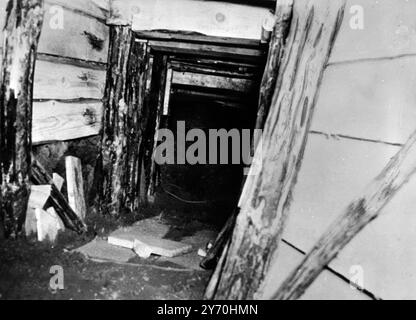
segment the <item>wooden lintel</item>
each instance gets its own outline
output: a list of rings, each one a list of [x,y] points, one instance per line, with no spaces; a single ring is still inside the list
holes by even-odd
[[[193,34],[188,32],[174,31],[135,31],[135,36],[138,38],[150,40],[157,40],[182,42],[197,43],[213,44],[229,46],[235,46],[245,48],[259,48],[263,44],[258,40],[246,39],[232,38],[208,36],[197,34]]]
[[[292,24],[282,61],[283,67],[279,72],[270,110],[262,137],[262,148],[258,148],[253,162],[262,164],[257,172],[258,166],[252,166],[244,187],[239,204],[240,209],[225,263],[222,269],[214,299],[252,299],[260,295],[272,261],[277,252],[291,203],[292,194],[302,162],[312,118],[324,71],[333,47],[344,16],[345,0],[307,0],[294,2]]]
[[[204,57],[213,57],[225,59],[249,61],[259,61],[259,59],[265,57],[265,53],[263,49],[259,49],[243,48],[204,44],[179,42],[160,41],[154,40],[150,40],[149,43],[153,50],[160,52],[174,54],[183,54]]]
[[[262,27],[265,17],[269,15],[269,10],[265,8],[230,3],[207,1],[177,0],[113,0],[111,4],[111,16],[106,22],[111,25],[131,25],[133,31],[156,31],[160,30],[177,31],[185,31],[194,34],[227,38],[236,38],[256,40],[260,40],[262,31]]]
[[[68,201],[71,207],[80,219],[80,220],[85,221],[87,209],[85,198],[83,178],[82,173],[82,167],[80,158],[69,156],[65,158],[66,176],[67,187],[68,197]]]

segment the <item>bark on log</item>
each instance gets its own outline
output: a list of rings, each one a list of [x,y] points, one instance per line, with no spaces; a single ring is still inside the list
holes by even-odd
[[[228,250],[228,247],[225,245],[230,241],[238,212],[237,207],[232,213],[228,219],[226,223],[219,233],[211,249],[207,253],[207,257],[203,258],[199,266],[204,269],[209,270],[216,268],[218,261],[219,263],[220,256],[224,250]],[[208,294],[208,288],[204,297],[209,300],[212,296],[212,292]],[[215,271],[218,275],[222,273],[217,268]]]
[[[31,130],[32,110],[33,80],[35,66],[37,46],[43,22],[43,0],[10,0],[7,5],[6,20],[4,28],[4,43],[2,57],[0,87],[0,182],[1,186],[0,199],[0,224],[4,223],[5,235],[14,237],[20,233],[25,219],[30,191],[29,181],[30,173]]]
[[[146,175],[146,191],[147,199],[152,203],[154,199],[155,189],[157,185],[158,166],[154,160],[153,153],[157,145],[157,133],[160,128],[163,109],[163,105],[167,68],[167,56],[157,54],[154,59],[151,90],[149,102],[149,110],[152,110],[147,128],[146,137],[147,138],[146,153],[144,164]]]
[[[85,198],[84,189],[84,185],[82,173],[82,165],[80,159],[72,156],[67,156],[65,159],[66,175],[67,185],[68,201],[70,205],[73,210],[82,221],[84,221],[87,213],[87,208]]]
[[[258,108],[255,129],[263,129],[270,108],[271,102],[275,89],[280,64],[283,54],[284,45],[288,34],[292,16],[293,4],[293,0],[282,0],[277,3],[275,18],[276,22],[274,27],[269,45],[269,52],[262,78],[260,88]],[[227,221],[216,240],[212,248],[208,251],[207,255],[201,262],[200,266],[205,269],[210,269],[215,268],[217,262],[234,227],[237,211],[236,209]],[[259,141],[260,137],[253,137],[252,150],[252,154],[256,147]],[[209,300],[212,293],[204,296]]]
[[[281,1],[278,1],[276,11],[276,24],[273,31],[269,45],[269,51],[267,60],[261,83],[260,89],[258,111],[255,129],[263,129],[269,111],[276,85],[279,69],[283,54],[286,39],[289,32],[292,15],[293,5],[293,0],[285,0]],[[254,148],[257,146],[258,140],[253,143]]]
[[[110,31],[110,46],[106,86],[104,102],[104,110],[100,158],[96,173],[96,184],[99,194],[99,206],[102,213],[117,216],[125,210],[135,211],[139,208],[140,197],[141,170],[145,146],[144,148],[143,133],[145,132],[148,115],[145,105],[145,95],[148,70],[148,58],[147,43],[134,41],[130,27],[111,26]]]
[[[291,196],[302,161],[314,108],[325,68],[343,18],[346,0],[309,0],[295,2],[291,28],[280,70],[270,112],[267,119],[263,136],[263,154],[256,152],[257,163],[262,163],[262,168],[259,173],[248,176],[240,202],[240,211],[223,271],[220,277],[215,299],[251,299],[260,295],[263,282],[281,239],[291,201]]]
[[[58,189],[53,182],[52,176],[47,172],[40,162],[38,162],[32,153],[32,158],[31,169],[32,173],[31,178],[32,183],[36,185],[51,185],[51,194],[49,198],[46,207],[53,207],[58,215],[61,219],[64,224],[67,228],[76,232],[80,234],[87,231],[87,227],[86,226],[72,209],[69,204],[67,200],[64,196]]]
[[[364,192],[362,196],[355,200],[349,205],[341,216],[335,220],[317,242],[301,263],[289,276],[272,296],[273,299],[298,299],[319,275],[322,271],[355,236],[364,228],[381,214],[382,210],[397,193],[410,179],[416,172],[416,131],[397,154],[393,157],[382,171],[371,183]]]

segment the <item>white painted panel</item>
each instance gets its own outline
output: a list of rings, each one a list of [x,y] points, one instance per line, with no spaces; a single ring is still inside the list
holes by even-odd
[[[320,135],[310,135],[305,157],[294,193],[289,221],[284,238],[305,252],[309,251],[321,235],[337,216],[341,215],[349,203],[362,193],[366,186],[384,167],[399,148],[383,144],[365,142],[342,139],[338,140],[328,139]],[[384,299],[416,299],[416,225],[416,216],[414,208],[416,208],[416,179],[412,179],[383,210],[383,214],[365,229],[343,250],[338,258],[332,262],[331,267],[345,276],[350,277],[350,268],[354,265],[361,265],[364,271],[364,284],[366,289]]]
[[[112,4],[112,17],[108,23],[132,23],[133,30],[138,31],[162,30],[198,32],[198,33],[211,36],[260,40],[263,21],[268,14],[268,9],[243,5],[228,3],[209,1],[177,0],[115,0]]]
[[[403,54],[416,53],[416,1],[410,0],[348,0],[344,20],[330,60],[332,62],[401,55]],[[351,21],[354,21],[357,12],[355,6],[359,5],[363,9],[364,17],[364,29],[351,29]]]
[[[328,67],[325,72],[322,86],[312,124],[313,130],[334,134],[338,134],[393,143],[404,143],[416,128],[416,56],[405,58],[339,65]]]
[[[105,85],[105,70],[98,70],[71,65],[37,60],[35,71],[34,96],[35,99],[76,99],[81,98],[102,99]]]

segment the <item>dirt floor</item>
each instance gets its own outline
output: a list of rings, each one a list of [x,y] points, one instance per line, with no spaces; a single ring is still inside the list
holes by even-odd
[[[94,262],[79,254],[71,251],[96,238],[104,238],[112,231],[121,225],[127,226],[150,215],[158,213],[160,218],[172,227],[169,232],[171,239],[179,240],[186,236],[188,237],[199,230],[213,227],[205,224],[191,215],[181,215],[160,208],[144,210],[141,215],[125,215],[121,221],[103,217],[90,211],[87,221],[89,228],[88,234],[81,237],[69,231],[59,235],[59,239],[55,245],[39,243],[31,239],[8,240],[0,244],[0,299],[177,299],[201,299],[211,273],[202,269],[191,269],[154,257],[145,260],[136,257],[127,264],[105,263]],[[62,266],[64,273],[64,290],[52,291],[49,284],[51,278],[50,269],[54,265]]]

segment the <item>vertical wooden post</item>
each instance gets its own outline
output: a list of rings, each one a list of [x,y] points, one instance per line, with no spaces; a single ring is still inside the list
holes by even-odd
[[[255,129],[263,129],[269,111],[276,85],[279,68],[283,54],[284,45],[288,34],[292,16],[293,4],[293,0],[278,0],[277,3],[275,17],[276,15],[276,22],[269,45],[269,51],[264,73],[262,79],[260,89],[258,111]],[[253,145],[256,146],[259,141],[254,141]]]
[[[71,156],[67,156],[65,159],[66,175],[67,189],[68,197],[68,201],[70,205],[73,210],[77,215],[81,221],[85,221],[87,210],[87,208],[85,199],[81,159]]]
[[[0,174],[1,189],[0,196],[1,218],[5,235],[14,237],[20,232],[25,219],[30,190],[29,182],[30,172],[31,131],[33,79],[36,57],[36,52],[43,21],[43,0],[9,0],[6,11],[6,21],[4,29],[4,41],[2,65],[0,83]]]
[[[214,297],[216,299],[253,299],[260,293],[263,282],[281,239],[291,201],[291,196],[302,161],[313,113],[322,79],[324,69],[327,63],[344,15],[345,0],[307,0],[294,2],[291,28],[278,76],[276,87],[263,136],[263,154],[256,153],[255,157],[263,164],[259,173],[248,176],[240,203],[240,210],[226,259]]]
[[[275,22],[269,46],[268,56],[261,82],[259,96],[259,101],[255,129],[263,129],[270,107],[272,98],[274,94],[280,65],[282,59],[284,46],[287,36],[289,32],[292,15],[293,5],[293,0],[278,0],[276,5]],[[204,268],[211,268],[212,265],[215,265],[228,239],[229,235],[232,231],[235,224],[236,215],[239,210],[235,210],[229,218],[216,240],[214,245],[208,253],[206,257],[202,260],[201,265]],[[252,143],[252,148],[251,152],[253,153],[257,146],[260,138],[259,136],[254,136]],[[212,299],[213,290],[210,290],[210,293],[206,292],[206,299]]]
[[[150,108],[154,109],[154,119],[151,119],[149,125],[149,130],[147,134],[149,142],[148,148],[149,152],[145,166],[147,173],[148,182],[147,183],[147,196],[150,202],[153,202],[154,198],[155,190],[157,183],[158,168],[153,156],[153,152],[157,146],[158,136],[158,131],[161,125],[161,119],[163,111],[164,94],[167,72],[167,56],[157,55],[154,62],[154,70],[152,82],[152,97]]]
[[[137,210],[140,203],[141,164],[144,150],[143,139],[147,114],[145,106],[145,98],[148,62],[147,42],[135,42],[130,26],[110,26],[110,44],[107,77],[104,102],[104,110],[100,158],[96,172],[96,186],[101,188],[97,190],[99,194],[99,205],[103,213],[108,213],[112,215],[118,215],[124,210]]]

